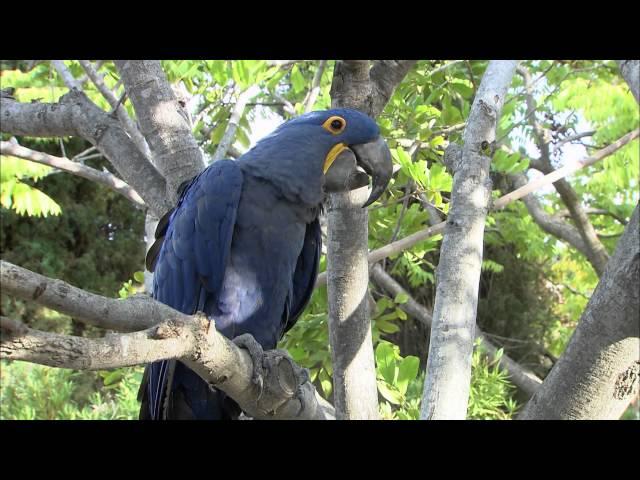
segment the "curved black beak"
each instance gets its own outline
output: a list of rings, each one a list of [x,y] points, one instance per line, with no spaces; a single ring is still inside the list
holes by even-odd
[[[363,206],[363,208],[368,206],[380,197],[389,183],[393,173],[393,165],[390,151],[385,141],[381,136],[369,143],[355,145],[348,146],[356,155],[357,164],[368,174],[372,177],[372,190],[370,196]]]

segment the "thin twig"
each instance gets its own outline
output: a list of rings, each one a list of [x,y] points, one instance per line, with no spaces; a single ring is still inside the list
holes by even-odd
[[[139,207],[146,207],[145,203],[136,191],[129,185],[109,172],[103,172],[70,160],[67,158],[57,157],[41,152],[36,151],[4,141],[0,143],[0,152],[27,160],[56,168],[104,185],[122,195]]]

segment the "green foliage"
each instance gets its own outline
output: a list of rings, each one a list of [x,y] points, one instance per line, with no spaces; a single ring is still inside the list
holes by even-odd
[[[467,414],[468,419],[482,420],[497,419],[512,419],[518,408],[518,404],[514,398],[515,388],[508,380],[508,375],[496,365],[504,352],[500,349],[496,358],[489,362],[483,354],[481,342],[477,342],[472,359],[472,373],[470,393]]]
[[[142,376],[143,368],[139,367],[114,370],[109,372],[78,372],[71,370],[54,368],[21,362],[12,362],[2,361],[0,371],[0,420],[21,419],[57,420],[64,419],[92,420],[105,419],[111,420],[124,419],[137,419],[139,411],[137,392]]]
[[[382,398],[380,405],[380,415],[384,419],[414,420],[419,418],[424,382],[424,371],[419,374],[419,359],[414,356],[401,357],[398,346],[381,340],[375,351],[378,390]],[[512,419],[519,406],[514,397],[515,387],[509,381],[506,374],[498,368],[497,363],[502,354],[501,349],[496,359],[489,361],[484,354],[480,342],[476,342],[476,346],[472,359],[472,373],[467,418],[473,420]]]
[[[52,168],[47,166],[34,163],[11,156],[0,156],[0,205],[5,208],[15,210],[19,215],[38,216],[58,215],[62,212],[60,206],[50,197],[38,189],[25,182],[31,181],[36,182],[51,172]]]

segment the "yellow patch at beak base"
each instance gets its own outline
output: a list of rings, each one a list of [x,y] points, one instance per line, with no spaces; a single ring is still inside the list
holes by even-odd
[[[323,167],[323,173],[325,174],[329,169],[334,161],[340,153],[349,148],[343,143],[339,143],[333,146],[327,155]]]

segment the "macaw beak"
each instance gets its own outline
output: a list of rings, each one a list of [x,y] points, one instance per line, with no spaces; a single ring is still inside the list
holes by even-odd
[[[347,146],[341,143],[334,146],[328,154],[323,170],[325,174],[324,185],[325,191],[340,191],[351,190],[368,185],[369,181],[369,174],[372,178],[372,191],[363,208],[369,205],[379,198],[390,181],[393,171],[393,166],[390,152],[383,138],[379,137],[370,143]]]
[[[372,190],[370,196],[363,206],[363,208],[368,206],[380,197],[389,183],[393,173],[393,165],[390,151],[384,139],[380,136],[375,140],[368,143],[356,145],[351,145],[350,148],[355,154],[357,163],[372,179]]]

